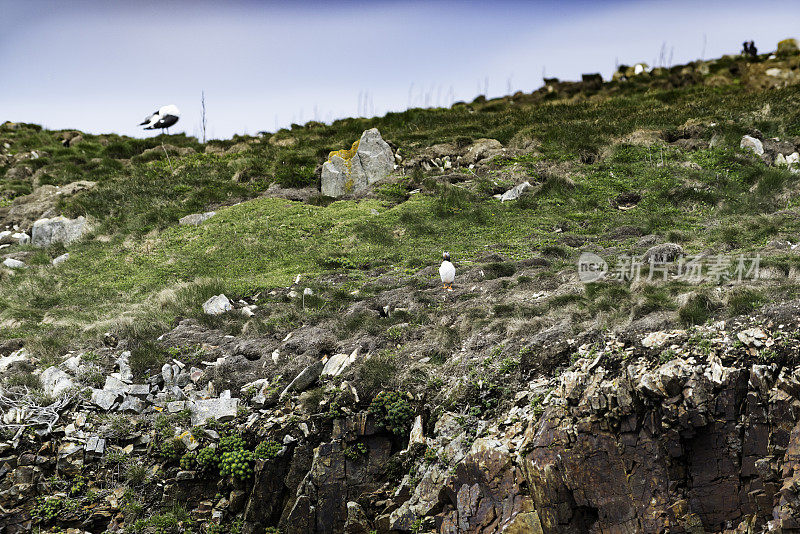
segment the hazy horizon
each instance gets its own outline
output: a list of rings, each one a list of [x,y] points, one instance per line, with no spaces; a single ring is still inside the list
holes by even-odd
[[[659,55],[674,64],[739,52],[742,41],[753,39],[761,51],[774,50],[778,39],[800,35],[800,18],[789,1],[762,2],[757,11],[747,2],[606,2],[537,2],[497,1],[487,6],[477,2],[312,2],[299,5],[277,2],[147,2],[129,5],[118,2],[75,1],[68,4],[49,1],[18,2],[0,0],[3,23],[0,33],[0,71],[7,73],[0,87],[0,119],[36,123],[52,129],[74,128],[89,132],[150,136],[137,125],[145,116],[164,104],[177,104],[183,117],[171,131],[200,136],[200,94],[205,91],[209,138],[227,138],[236,133],[255,133],[313,120],[329,121],[348,116],[377,116],[411,107],[448,106],[454,101],[470,101],[481,93],[491,97],[540,88],[543,75],[577,80],[582,73],[599,72],[608,79],[618,63],[658,62]]]

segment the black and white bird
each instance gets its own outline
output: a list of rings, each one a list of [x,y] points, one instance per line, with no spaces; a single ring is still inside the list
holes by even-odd
[[[455,268],[453,264],[450,260],[450,254],[447,252],[443,252],[443,260],[439,270],[440,277],[443,284],[443,288],[452,291],[452,286],[455,276]]]
[[[156,129],[167,129],[172,126],[178,122],[180,115],[180,110],[173,104],[169,105],[163,106],[144,120],[139,126],[145,126],[145,129],[149,130]]]

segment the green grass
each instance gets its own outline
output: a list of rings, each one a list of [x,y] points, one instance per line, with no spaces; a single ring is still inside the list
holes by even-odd
[[[59,134],[28,125],[13,129],[0,125],[0,141],[11,143],[13,154],[36,148],[44,155],[23,164],[47,177],[44,182],[59,184],[83,178],[99,182],[96,188],[63,200],[59,208],[68,216],[88,215],[96,225],[90,240],[70,246],[70,260],[53,270],[48,264],[62,249],[35,252],[27,271],[3,276],[0,291],[0,338],[28,336],[39,354],[54,358],[65,341],[96,333],[113,326],[131,328],[131,336],[148,335],[179,316],[198,315],[201,302],[222,291],[234,299],[288,284],[300,273],[307,279],[336,269],[359,273],[375,268],[401,273],[437,263],[443,250],[449,250],[457,261],[475,261],[490,249],[516,261],[540,253],[552,260],[548,273],[571,268],[578,252],[560,242],[556,226],[623,253],[636,241],[607,239],[606,234],[623,225],[679,239],[689,253],[712,247],[727,251],[753,251],[775,238],[789,238],[800,230],[800,221],[770,214],[796,205],[797,176],[771,167],[738,149],[738,138],[751,127],[759,127],[767,137],[799,132],[798,87],[750,94],[736,84],[713,88],[698,86],[662,91],[632,84],[615,95],[578,100],[474,102],[447,109],[411,110],[374,119],[351,119],[280,130],[274,138],[294,141],[292,146],[277,146],[264,139],[238,137],[205,145],[185,136],[160,136],[148,139],[84,135],[84,141],[66,149],[58,140]],[[376,127],[408,157],[433,144],[450,141],[463,147],[477,137],[492,137],[510,146],[528,139],[538,144],[535,152],[498,158],[487,175],[453,186],[419,172],[378,188],[376,200],[334,202],[317,196],[310,204],[257,197],[274,181],[293,188],[314,184],[313,168],[332,150],[347,147],[368,127]],[[635,130],[679,131],[686,120],[718,124],[701,135],[707,139],[713,130],[725,139],[726,147],[686,152],[670,146],[638,146],[613,143]],[[549,303],[552,308],[578,301],[591,312],[613,310],[616,300],[628,302],[638,314],[675,307],[670,294],[649,289],[638,299],[612,288]],[[514,169],[539,185],[521,201],[502,204],[490,198],[497,188],[511,183],[506,172]],[[303,314],[328,313],[337,306],[322,299],[292,316],[271,317],[258,326],[269,333],[296,323]],[[5,177],[9,167],[0,166],[0,200],[31,191],[30,180]],[[161,141],[196,152],[172,159],[173,171],[157,149],[144,158],[143,151],[160,146]],[[213,208],[219,213],[199,227],[177,227],[180,216]],[[642,195],[636,209],[620,211],[609,202],[624,191]],[[490,265],[486,276],[510,276],[514,270]],[[766,102],[772,107],[768,118],[754,118]],[[699,309],[683,312],[688,323],[700,318]],[[236,145],[245,146],[243,151],[219,153]],[[734,300],[732,309],[746,308],[747,302]],[[412,186],[423,191],[405,199]],[[683,166],[695,162],[701,169]]]

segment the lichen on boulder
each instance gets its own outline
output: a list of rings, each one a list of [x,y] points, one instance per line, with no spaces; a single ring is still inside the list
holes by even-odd
[[[384,141],[376,127],[363,132],[361,138],[353,143],[350,149],[346,149],[330,152],[328,159],[323,166],[321,178],[321,193],[326,196],[337,197],[365,190],[373,183],[386,177],[394,168],[394,157],[391,147]]]

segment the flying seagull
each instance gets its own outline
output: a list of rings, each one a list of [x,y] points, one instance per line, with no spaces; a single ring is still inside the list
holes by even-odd
[[[174,105],[167,105],[160,108],[155,112],[146,118],[139,126],[145,126],[145,130],[160,129],[167,129],[172,126],[179,121],[180,113],[179,109]]]
[[[443,260],[439,270],[440,277],[443,283],[443,288],[452,291],[452,285],[455,275],[455,268],[453,264],[450,260],[450,254],[447,252],[443,252]]]

